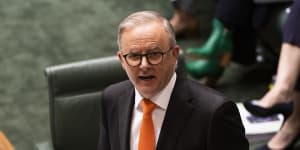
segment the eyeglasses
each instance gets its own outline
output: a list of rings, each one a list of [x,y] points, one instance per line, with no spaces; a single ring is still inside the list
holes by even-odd
[[[164,52],[155,51],[146,53],[146,54],[133,53],[129,53],[124,55],[123,56],[126,62],[129,66],[135,67],[140,65],[142,61],[142,59],[145,55],[147,62],[151,65],[156,65],[160,64],[163,60],[163,56],[167,53],[171,51],[173,48],[174,47],[170,47],[170,49],[168,51]]]

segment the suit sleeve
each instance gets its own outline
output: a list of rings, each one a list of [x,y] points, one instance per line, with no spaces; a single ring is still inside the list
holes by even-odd
[[[208,148],[210,150],[249,150],[249,145],[248,141],[245,136],[245,130],[242,123],[239,113],[239,112],[236,106],[233,102],[229,101],[223,103],[216,111],[213,116],[210,127],[209,131],[209,135]]]
[[[98,146],[97,150],[108,150],[112,149],[110,147],[110,143],[108,134],[109,130],[108,132],[107,121],[107,114],[105,108],[106,108],[105,105],[106,107],[104,100],[105,102],[104,93],[102,93],[100,108],[99,112],[101,117],[100,121],[99,125],[100,123],[100,130]]]

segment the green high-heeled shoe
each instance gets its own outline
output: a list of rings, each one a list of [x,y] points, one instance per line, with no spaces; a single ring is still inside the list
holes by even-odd
[[[206,84],[212,85],[216,83],[218,79],[223,73],[225,67],[229,64],[231,57],[231,51],[233,47],[231,34],[222,24],[219,20],[215,19],[213,21],[213,31],[211,35],[208,40],[203,47],[199,48],[188,48],[186,52],[186,62],[187,60],[186,66],[187,72],[189,72],[191,76],[197,79],[205,78]]]
[[[223,59],[222,60],[214,59],[205,59],[191,60],[187,59],[186,62],[185,67],[188,73],[194,78],[199,79],[203,79],[203,83],[206,85],[211,86],[215,86],[219,78],[223,73],[226,66],[229,63],[231,55],[224,55]]]
[[[211,34],[206,43],[202,47],[198,48],[188,48],[185,52],[189,55],[194,55],[204,57],[217,57],[224,54],[225,53],[230,53],[233,47],[231,32],[224,27],[222,23],[218,19],[214,19],[213,22],[213,30]]]
[[[220,66],[218,61],[212,60],[207,60],[202,59],[195,61],[191,62],[187,62],[186,67],[186,68],[189,72],[195,78],[202,78],[202,77],[207,75],[213,77],[217,77],[222,71],[221,66]],[[200,68],[202,69],[199,69]]]

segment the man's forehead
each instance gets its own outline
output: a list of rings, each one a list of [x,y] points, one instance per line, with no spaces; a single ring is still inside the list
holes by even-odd
[[[165,33],[160,32],[156,30],[151,31],[147,31],[147,29],[144,33],[143,30],[141,30],[137,32],[133,31],[125,31],[121,39],[121,46],[124,48],[132,48],[139,47],[137,48],[143,47],[148,48],[163,47],[167,46],[169,39],[168,35]]]
[[[145,33],[149,32],[150,33],[163,32],[161,31],[165,30],[163,24],[162,24],[158,22],[149,22],[149,23],[134,25],[136,26],[132,26],[126,29],[124,33],[138,32]]]

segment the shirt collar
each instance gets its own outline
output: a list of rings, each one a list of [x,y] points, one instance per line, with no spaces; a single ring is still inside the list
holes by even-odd
[[[176,73],[174,73],[171,78],[167,85],[157,94],[151,98],[149,99],[154,103],[160,108],[164,110],[166,110],[169,103],[172,92],[175,85],[176,80],[177,76]],[[135,106],[133,106],[137,109],[140,109],[140,105],[141,101],[143,98],[136,88],[135,89]]]

